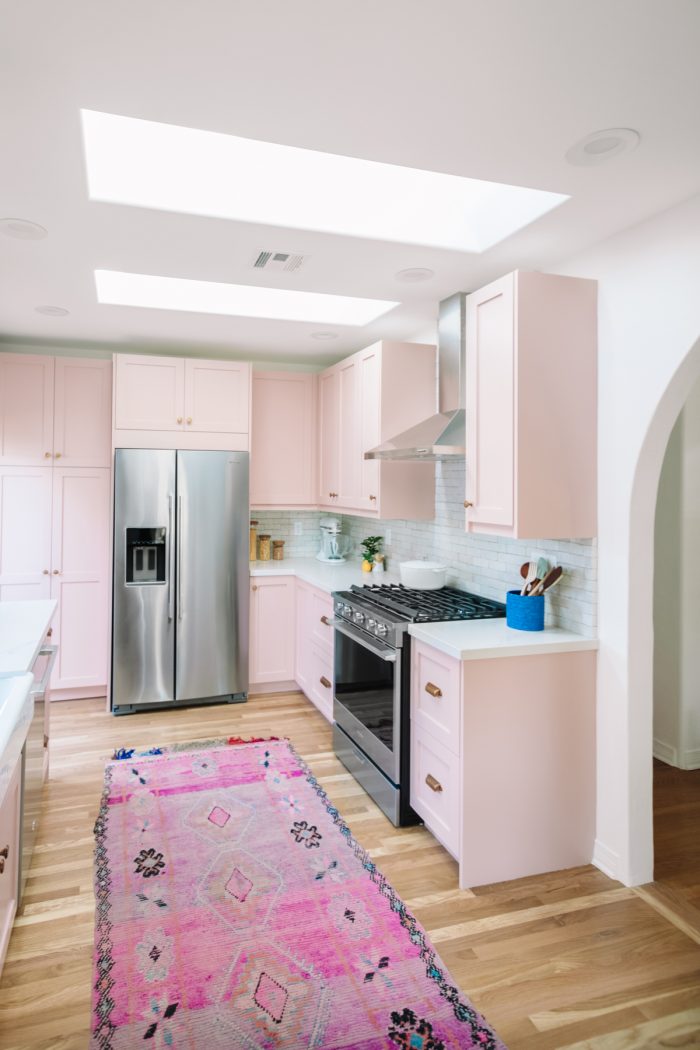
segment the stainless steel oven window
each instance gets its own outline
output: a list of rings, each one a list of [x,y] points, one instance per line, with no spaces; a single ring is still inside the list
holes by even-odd
[[[401,730],[401,662],[392,651],[379,656],[371,642],[365,643],[357,631],[344,628],[335,630],[334,676],[335,680],[334,717],[350,737],[385,773],[395,785],[399,783]]]

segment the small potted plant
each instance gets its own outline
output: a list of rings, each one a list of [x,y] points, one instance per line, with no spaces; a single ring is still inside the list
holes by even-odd
[[[363,554],[362,571],[371,573],[375,556],[379,553],[383,540],[383,536],[371,536],[364,539],[361,543]]]

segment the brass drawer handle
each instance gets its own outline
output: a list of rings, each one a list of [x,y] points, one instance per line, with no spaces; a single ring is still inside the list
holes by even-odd
[[[443,788],[439,781],[430,774],[428,774],[425,779],[425,782],[430,789],[437,793],[442,792]]]
[[[441,689],[437,686],[431,682],[428,682],[425,687],[425,691],[430,695],[435,698],[440,698],[443,694]]]
[[[331,622],[327,616],[326,615],[322,615],[320,619],[320,622],[324,624],[324,625],[331,626]]]
[[[189,425],[193,424],[192,423],[192,417],[187,417],[186,422]]]
[[[473,502],[466,500],[464,502],[464,507],[467,509],[474,506]]]
[[[329,688],[331,687],[331,683],[325,676],[321,676],[320,678],[320,682],[325,688]]]

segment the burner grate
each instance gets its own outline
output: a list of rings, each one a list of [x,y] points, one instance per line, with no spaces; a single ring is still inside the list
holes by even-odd
[[[409,621],[428,622],[504,617],[505,613],[505,604],[478,595],[448,587],[437,590],[420,590],[406,587],[401,584],[388,584],[374,585],[370,584],[363,587],[353,587],[352,590],[369,598],[378,605],[402,613]]]

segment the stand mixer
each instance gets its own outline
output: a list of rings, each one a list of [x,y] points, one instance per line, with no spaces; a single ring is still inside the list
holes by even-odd
[[[316,557],[319,561],[328,562],[345,562],[345,555],[350,551],[351,543],[350,538],[342,534],[342,522],[336,518],[328,518],[321,521],[320,525],[321,535],[321,547]]]

